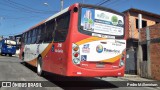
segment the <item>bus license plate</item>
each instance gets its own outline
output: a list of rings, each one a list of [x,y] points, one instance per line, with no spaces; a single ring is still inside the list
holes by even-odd
[[[96,64],[96,67],[99,68],[104,68],[105,66],[105,64],[101,63]]]

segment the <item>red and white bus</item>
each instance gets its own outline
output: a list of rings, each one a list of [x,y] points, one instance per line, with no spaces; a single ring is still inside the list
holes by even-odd
[[[82,4],[76,3],[50,17],[31,28],[22,34],[22,45],[20,53],[20,58],[24,61],[36,67],[37,67],[37,71],[38,75],[42,75],[42,71],[52,72],[51,73],[67,76],[95,77],[124,76],[125,64],[125,53],[126,45],[124,24],[124,16],[120,13],[110,9],[98,6]]]

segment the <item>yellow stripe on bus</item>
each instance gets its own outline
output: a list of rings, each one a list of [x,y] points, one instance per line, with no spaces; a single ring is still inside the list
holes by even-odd
[[[118,60],[120,59],[122,54],[119,55],[109,59],[101,60],[102,62],[106,62],[113,63]]]
[[[36,66],[37,62],[37,58],[36,58],[32,60],[27,62],[28,63],[31,65],[36,67],[37,65]]]
[[[89,37],[91,38],[84,39],[76,43],[78,45],[84,44],[92,41],[105,40],[106,38],[93,37]]]
[[[50,43],[45,50],[41,53],[43,59],[44,57],[44,55],[45,57],[48,52],[52,47],[52,43]]]
[[[52,47],[52,43],[51,42],[41,54],[43,59],[45,57],[48,52],[51,48]],[[27,63],[31,64],[31,65],[36,67],[37,65],[36,66],[37,62],[37,56],[36,58],[32,60],[27,62]]]

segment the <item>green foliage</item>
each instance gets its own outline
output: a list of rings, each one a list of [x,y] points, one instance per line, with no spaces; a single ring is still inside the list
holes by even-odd
[[[89,24],[93,24],[93,20],[91,19],[88,20]]]
[[[112,22],[118,22],[118,20],[117,16],[112,16]]]

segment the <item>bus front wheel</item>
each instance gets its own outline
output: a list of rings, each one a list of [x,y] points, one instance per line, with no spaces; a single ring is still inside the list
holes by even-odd
[[[26,64],[24,60],[24,53],[22,53],[22,58],[21,56],[22,62],[22,64],[25,65]]]
[[[37,73],[40,77],[42,74],[42,57],[38,57],[37,62]]]

